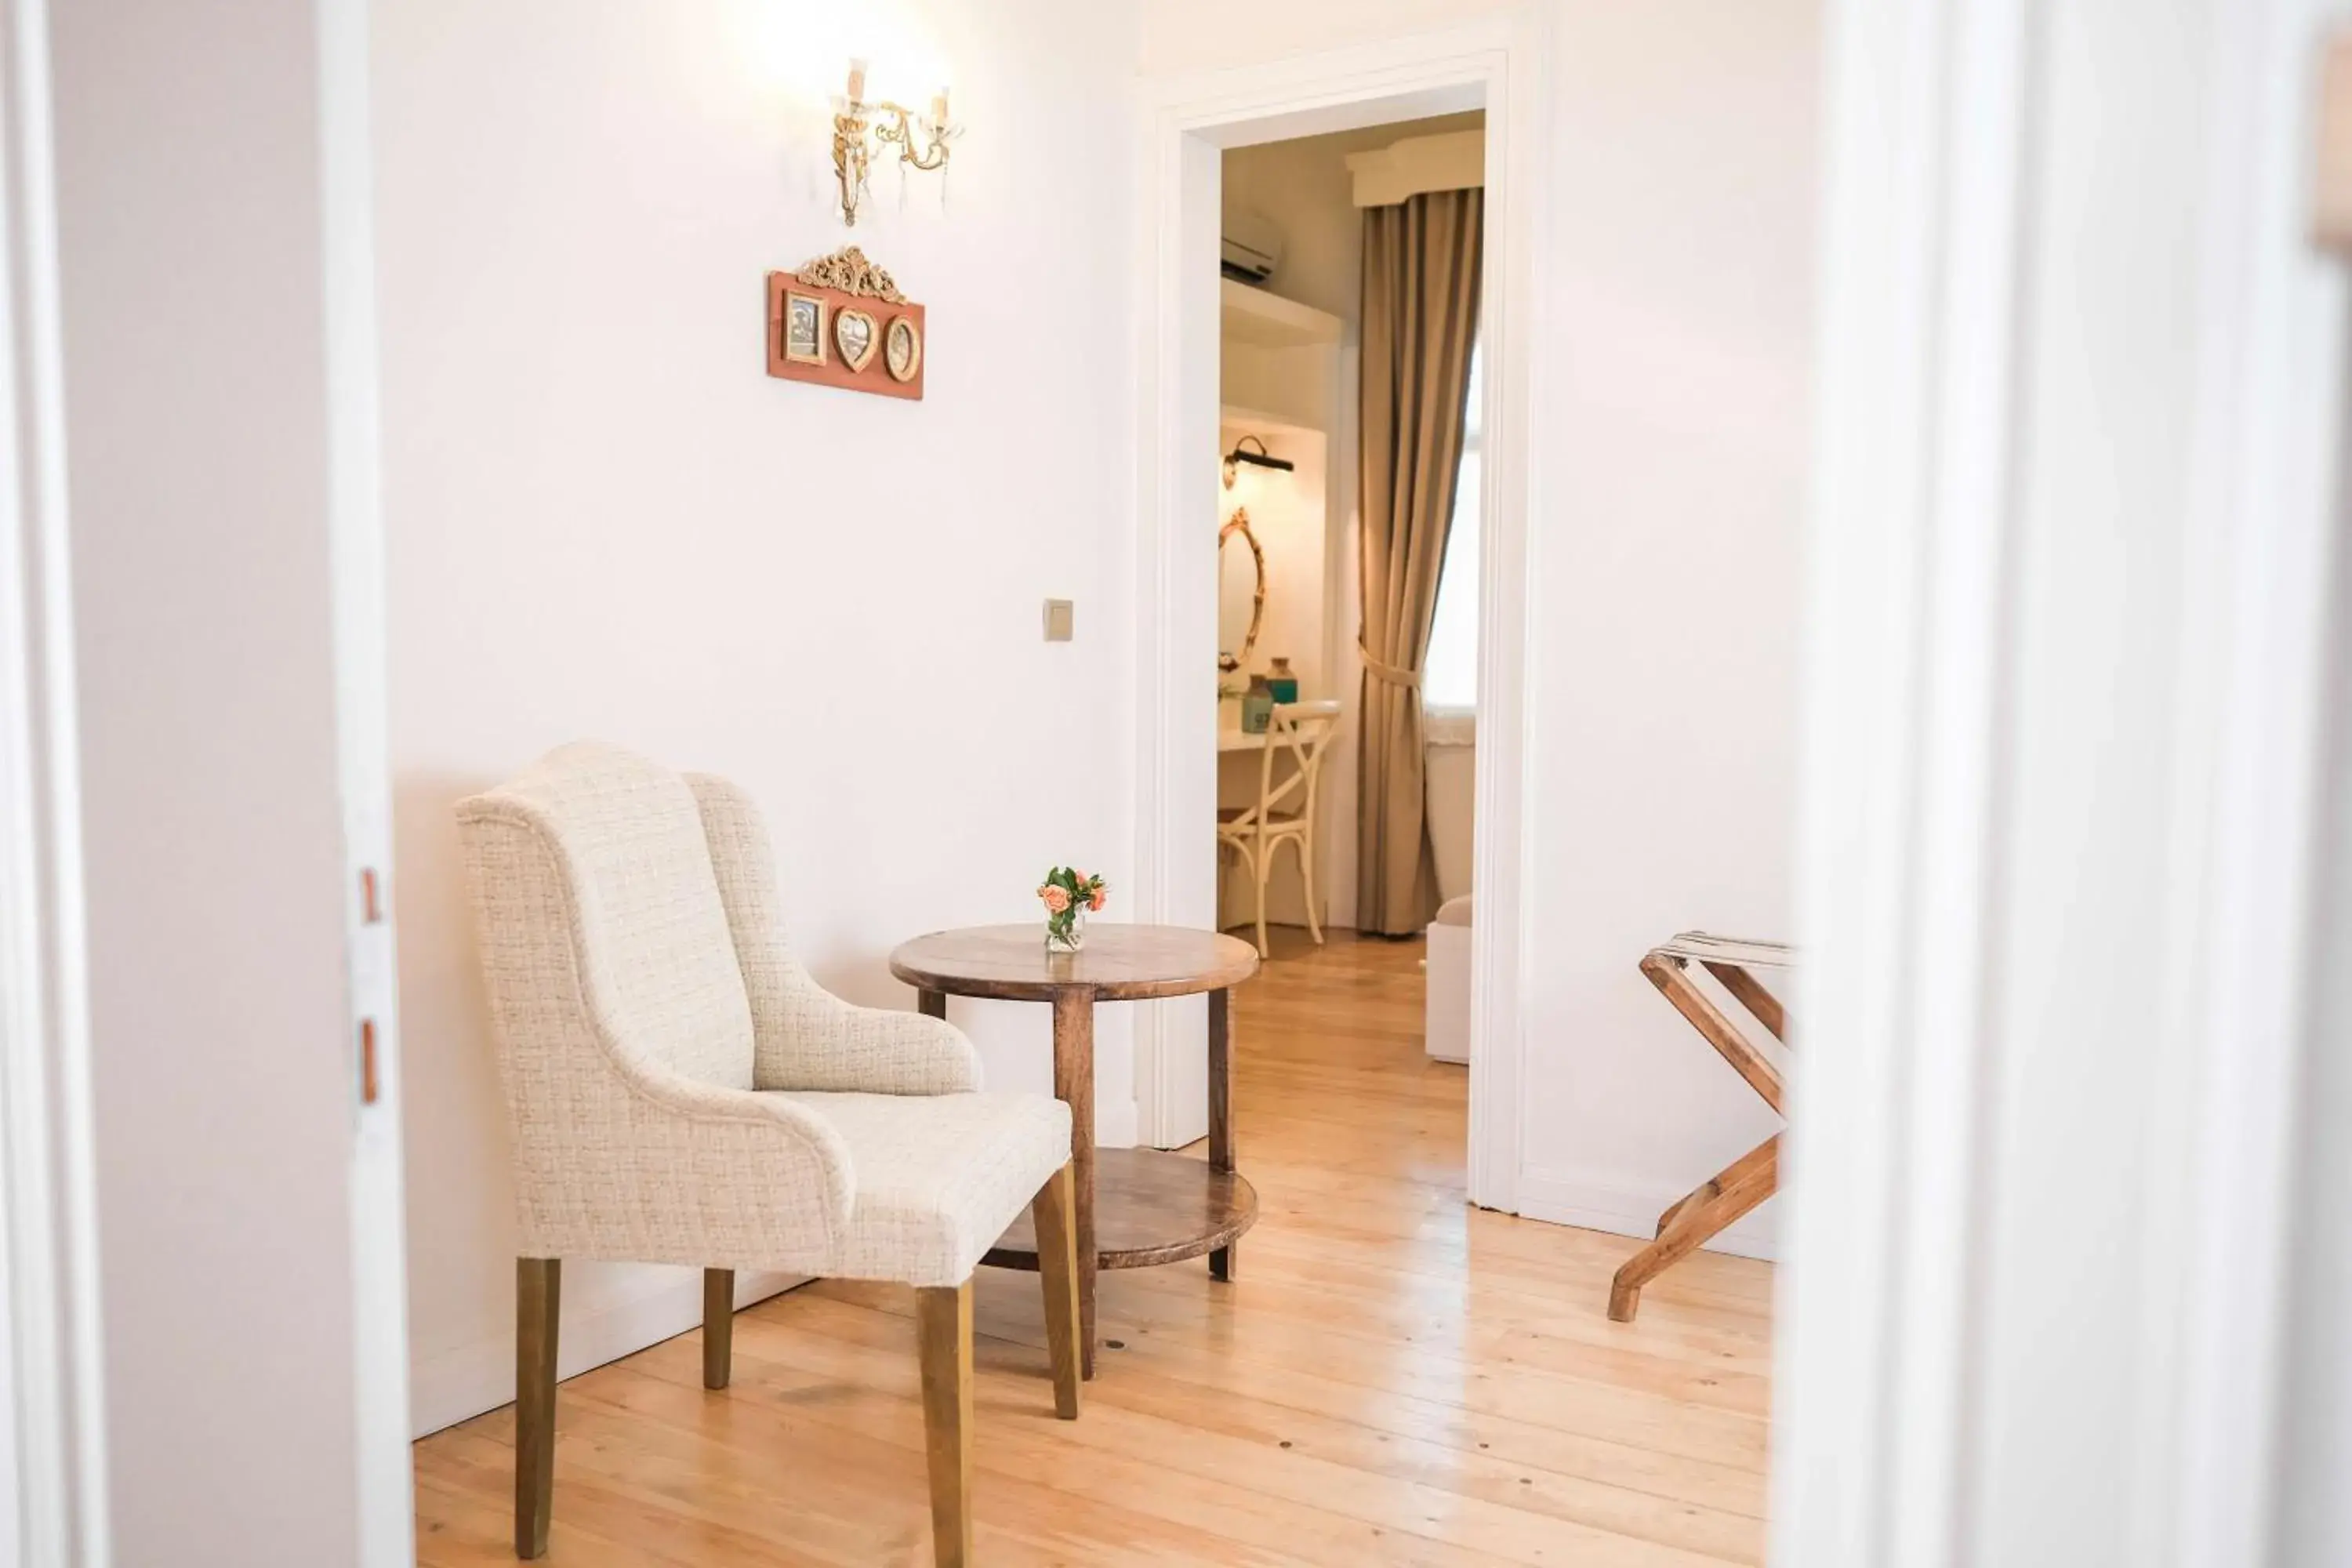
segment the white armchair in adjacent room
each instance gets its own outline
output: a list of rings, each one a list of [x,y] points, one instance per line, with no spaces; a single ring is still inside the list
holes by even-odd
[[[560,1259],[681,1263],[705,1268],[705,1384],[721,1389],[729,1379],[733,1270],[749,1268],[892,1281],[915,1286],[937,1563],[962,1565],[971,1555],[971,1273],[1024,1205],[1034,1205],[1057,1414],[1078,1413],[1077,1310],[1071,1246],[1068,1108],[1045,1094],[982,1092],[971,1045],[944,1019],[850,1005],[818,987],[787,952],[766,834],[750,799],[724,779],[673,773],[616,747],[583,742],[560,748],[519,778],[457,805],[510,1124],[519,1211],[516,1552],[527,1559],[546,1550],[552,1475]]]

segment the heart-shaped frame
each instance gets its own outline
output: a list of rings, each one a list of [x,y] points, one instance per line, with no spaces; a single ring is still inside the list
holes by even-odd
[[[841,307],[835,311],[834,336],[843,362],[852,373],[861,372],[871,361],[880,343],[880,331],[873,316],[862,310]]]

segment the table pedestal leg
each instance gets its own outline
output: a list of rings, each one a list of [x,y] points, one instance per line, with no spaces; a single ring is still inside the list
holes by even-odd
[[[1213,1169],[1230,1173],[1235,1167],[1232,1123],[1229,989],[1221,988],[1208,993],[1208,1061],[1209,1163]],[[1213,1279],[1229,1282],[1234,1278],[1238,1242],[1211,1251],[1209,1258],[1210,1268]]]
[[[929,989],[919,989],[919,1010],[922,1015],[944,1020],[947,1016],[947,996],[945,992]]]
[[[1087,1380],[1096,1373],[1097,1330],[1096,1289],[1099,1258],[1096,1230],[1096,1162],[1093,1011],[1091,994],[1066,988],[1057,993],[1053,1006],[1054,1092],[1069,1106],[1072,1121],[1072,1173],[1074,1194],[1074,1237],[1079,1296],[1081,1373]]]

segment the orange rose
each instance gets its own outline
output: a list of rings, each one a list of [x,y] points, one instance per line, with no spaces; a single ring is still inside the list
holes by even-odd
[[[1098,886],[1092,891],[1088,900],[1088,908],[1092,910],[1099,911],[1105,905],[1107,895],[1105,889]]]
[[[1050,913],[1059,914],[1068,910],[1070,903],[1069,894],[1058,886],[1048,885],[1041,889],[1041,895]]]

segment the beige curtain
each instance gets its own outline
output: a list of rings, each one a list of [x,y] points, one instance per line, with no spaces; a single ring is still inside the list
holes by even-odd
[[[1483,191],[1467,189],[1418,195],[1397,205],[1366,209],[1363,247],[1360,404],[1361,479],[1361,647],[1365,667],[1360,696],[1358,927],[1364,931],[1401,936],[1422,931],[1435,910],[1435,874],[1425,815],[1420,673],[1430,638],[1463,444],[1466,395],[1479,306]]]

